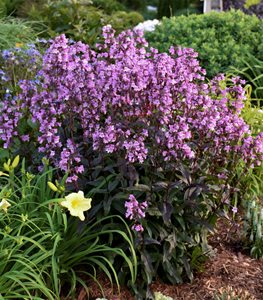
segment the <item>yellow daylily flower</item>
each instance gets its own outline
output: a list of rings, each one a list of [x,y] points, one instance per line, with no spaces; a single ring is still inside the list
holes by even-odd
[[[84,221],[85,217],[84,216],[84,211],[86,211],[90,209],[91,207],[91,203],[92,199],[90,198],[85,198],[84,193],[81,191],[77,192],[79,193],[72,193],[65,197],[66,200],[61,202],[61,206],[66,207],[69,211],[72,216],[74,216],[79,217],[81,221]]]
[[[0,209],[4,210],[7,214],[7,212],[8,207],[12,206],[11,205],[6,199],[2,199],[2,201],[0,203]]]

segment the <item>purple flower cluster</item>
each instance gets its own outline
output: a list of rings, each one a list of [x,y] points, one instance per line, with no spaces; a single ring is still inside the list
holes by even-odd
[[[9,146],[16,131],[17,121],[24,112],[30,112],[33,122],[39,124],[38,142],[40,151],[58,167],[70,173],[69,181],[77,180],[79,174],[83,172],[82,156],[80,148],[84,145],[92,145],[94,151],[112,153],[124,156],[129,163],[143,163],[146,159],[155,164],[170,163],[186,160],[194,162],[205,158],[212,162],[218,161],[223,167],[229,156],[234,154],[250,164],[258,164],[263,160],[262,134],[252,138],[249,128],[240,115],[245,97],[243,82],[238,78],[234,78],[231,85],[226,85],[224,77],[219,76],[207,84],[205,80],[205,71],[200,67],[194,50],[185,48],[171,48],[169,53],[160,53],[154,48],[149,49],[142,32],[129,30],[116,37],[114,31],[109,25],[103,28],[104,43],[97,45],[96,51],[81,42],[73,43],[63,35],[56,38],[43,57],[42,69],[37,75],[37,80],[25,80],[20,85],[22,91],[15,104],[1,106],[0,111],[1,120],[0,125],[1,138],[5,147]],[[14,120],[14,123],[6,124],[5,120]]]
[[[135,197],[134,195],[130,194],[129,197],[129,201],[127,201],[125,202],[126,212],[125,217],[131,219],[129,220],[134,220],[135,223],[134,224],[131,228],[138,232],[142,232],[145,230],[144,229],[140,222],[140,219],[145,218],[145,211],[148,205],[147,206],[147,202],[145,202],[139,203]]]
[[[80,174],[84,172],[84,166],[80,164],[81,160],[81,158],[77,150],[77,147],[71,139],[69,139],[68,138],[66,147],[63,148],[60,155],[59,168],[67,173],[70,169],[72,174],[72,176],[67,177],[67,182],[71,182],[76,181],[78,180],[77,174]],[[70,166],[74,166],[73,168]]]
[[[28,136],[19,136],[18,129],[18,124],[20,120],[25,112],[21,108],[21,103],[17,96],[18,93],[16,83],[17,78],[24,79],[34,76],[39,65],[39,61],[41,60],[41,55],[34,44],[30,44],[23,48],[18,47],[11,49],[3,50],[0,54],[0,94],[1,98],[0,107],[0,138],[4,143],[4,148],[8,147],[15,137],[20,137],[22,141],[28,140]]]
[[[0,103],[0,112],[1,110],[0,117],[0,140],[4,141],[3,147],[7,149],[12,140],[13,141],[14,137],[19,135],[17,129],[18,125],[18,121],[22,116],[21,110],[17,109],[17,102],[15,97],[13,98],[9,93]]]

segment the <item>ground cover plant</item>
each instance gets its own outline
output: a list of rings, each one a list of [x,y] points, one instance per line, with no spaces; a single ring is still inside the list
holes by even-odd
[[[236,173],[237,166],[246,171],[252,165],[261,164],[263,152],[262,145],[263,134],[259,132],[253,136],[241,115],[246,96],[242,81],[238,77],[228,80],[221,75],[207,83],[204,76],[205,72],[199,65],[196,54],[192,49],[171,48],[169,53],[159,53],[155,48],[148,48],[141,32],[126,31],[115,37],[113,28],[106,26],[103,32],[104,41],[96,46],[96,51],[85,44],[69,40],[63,35],[52,41],[44,56],[36,61],[35,73],[14,85],[10,76],[5,83],[10,86],[9,95],[3,97],[0,118],[0,145],[12,153],[25,153],[32,169],[41,168],[41,162],[46,160],[59,169],[55,176],[60,177],[67,173],[67,189],[73,192],[80,189],[90,194],[93,200],[89,216],[98,220],[110,214],[118,214],[126,218],[135,233],[135,245],[137,249],[139,278],[134,290],[138,298],[152,297],[150,289],[145,289],[158,274],[165,280],[175,283],[181,282],[187,278],[192,279],[194,269],[198,268],[210,249],[207,243],[207,232],[211,231],[218,215],[225,214],[225,210],[236,212],[236,203],[232,201],[234,194],[242,193]],[[130,276],[129,268],[122,267],[119,274],[119,282],[126,282]],[[2,59],[8,61],[2,52]],[[147,296],[142,294],[147,290]]]
[[[0,299],[62,299],[76,299],[78,287],[82,286],[88,295],[90,290],[86,283],[87,278],[93,278],[104,292],[97,278],[99,272],[104,272],[111,282],[117,282],[119,288],[117,271],[114,267],[114,260],[120,260],[130,269],[131,281],[135,282],[137,263],[130,230],[120,216],[110,216],[97,220],[86,218],[86,222],[79,222],[85,220],[84,213],[92,207],[92,199],[84,197],[83,192],[69,193],[65,190],[63,183],[65,181],[60,182],[59,189],[51,182],[53,170],[46,165],[44,171],[37,175],[27,172],[23,160],[20,173],[14,171],[20,168],[18,155],[13,161],[9,160],[4,163],[0,176],[0,222],[1,226],[0,233],[0,248],[1,252],[0,273]],[[123,242],[122,249],[113,245],[112,237]],[[114,224],[117,219],[118,229]],[[130,259],[127,255],[130,248]]]
[[[240,69],[246,66],[244,62],[249,54],[253,55],[259,59],[263,59],[262,29],[263,31],[262,21],[255,16],[246,15],[240,11],[232,11],[224,13],[212,12],[208,14],[184,16],[163,19],[161,25],[156,27],[155,31],[146,34],[146,38],[152,46],[163,52],[164,51],[168,52],[169,48],[174,45],[193,48],[198,53],[201,66],[206,69],[208,77],[212,77],[219,73],[223,73],[229,70],[229,67],[232,65]]]

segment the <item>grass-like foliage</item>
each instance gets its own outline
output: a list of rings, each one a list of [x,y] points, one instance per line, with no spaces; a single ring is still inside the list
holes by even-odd
[[[33,22],[21,20],[22,19],[12,18],[3,18],[1,19],[0,20],[0,49],[6,49],[17,46],[15,45],[18,44],[24,44],[29,43],[36,40],[37,34],[32,28]],[[37,26],[38,24],[39,23],[35,22],[34,26]]]
[[[118,284],[118,276],[114,266],[115,259],[121,260],[124,266],[127,265],[131,276],[131,282],[135,283],[136,273],[136,258],[132,243],[132,238],[129,229],[120,216],[109,216],[96,221],[88,219],[82,223],[75,217],[68,216],[59,204],[63,199],[63,194],[52,195],[52,191],[47,185],[47,181],[52,175],[52,170],[44,170],[42,174],[34,175],[27,172],[23,163],[18,177],[14,175],[14,170],[18,162],[18,158],[12,162],[10,161],[4,164],[5,172],[0,172],[0,184],[1,188],[0,197],[0,243],[0,299],[61,299],[62,295],[66,299],[76,299],[77,287],[82,286],[89,294],[89,287],[84,279],[90,278],[96,281],[100,285],[96,278],[99,272],[104,272],[107,277]],[[112,238],[123,241],[123,248],[129,256],[125,254],[123,250],[113,245]],[[113,225],[116,219],[122,225],[117,228]]]
[[[235,74],[239,75],[246,79],[249,84],[251,85],[252,89],[252,94],[251,96],[253,101],[258,105],[263,107],[263,60],[258,60],[255,56],[249,55],[244,61],[244,68],[240,69],[236,68],[237,67],[232,67],[231,70]]]
[[[245,242],[245,246],[249,249],[252,256],[259,259],[263,257],[263,238],[262,234],[263,232],[263,197],[255,197],[253,201],[248,201],[246,204],[246,210],[244,224]]]

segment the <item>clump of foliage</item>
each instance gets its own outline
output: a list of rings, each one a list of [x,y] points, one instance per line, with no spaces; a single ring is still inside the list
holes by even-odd
[[[239,69],[235,67],[232,67],[231,70],[234,74],[241,76],[250,84],[252,89],[251,92],[252,101],[259,106],[263,107],[263,60],[259,60],[254,56],[250,55],[245,59],[244,64],[245,65],[243,69]]]
[[[263,207],[262,203],[263,199],[262,197],[256,197],[251,201],[247,201],[245,204],[246,211],[245,213],[244,222],[245,246],[250,249],[250,252],[252,256],[258,259],[263,257],[263,239],[262,235],[263,225]],[[261,183],[263,182],[262,180]]]
[[[262,204],[263,198],[263,164],[258,166],[256,165],[248,169],[244,177],[244,171],[242,167],[238,169],[236,174],[240,179],[241,185],[241,189],[243,192],[242,203],[244,210],[244,244],[246,248],[250,249],[251,254],[253,257],[260,258],[263,254],[262,250],[263,240],[262,236],[263,222],[263,208]],[[246,102],[246,104],[242,111],[242,116],[250,126],[252,135],[256,136],[258,133],[263,131],[263,112],[260,106],[252,105],[252,100]],[[251,86],[248,85],[248,99],[251,97]],[[255,103],[255,99],[253,99],[253,103]]]
[[[23,4],[24,0],[1,0],[0,5],[0,12],[3,17],[10,16],[16,16],[17,10],[20,5]]]
[[[239,184],[236,180],[236,168],[242,163],[244,169],[261,163],[263,156],[263,132],[253,136],[241,115],[245,94],[242,81],[237,77],[228,81],[222,76],[215,78],[208,84],[205,79],[205,71],[199,65],[196,52],[191,49],[171,48],[169,53],[159,53],[155,48],[149,48],[141,32],[127,31],[117,36],[110,25],[103,28],[103,42],[96,45],[96,51],[86,44],[69,40],[63,35],[56,38],[45,53],[36,76],[19,82],[18,87],[19,91],[14,98],[10,87],[10,96],[3,100],[0,117],[0,137],[2,146],[18,153],[33,144],[31,156],[27,158],[37,166],[43,157],[59,169],[57,176],[68,172],[67,188],[73,190],[80,188],[88,191],[94,200],[89,216],[98,220],[107,214],[118,214],[127,218],[136,236],[135,244],[139,258],[138,270],[141,279],[134,293],[141,294],[157,275],[170,282],[176,283],[193,278],[193,270],[200,267],[210,249],[207,243],[207,232],[211,231],[218,215],[223,215],[225,206],[232,207],[232,195],[238,190]],[[125,282],[128,268],[120,268],[120,281]],[[149,288],[144,299],[152,296]]]
[[[88,295],[90,291],[85,278],[91,278],[97,282],[101,289],[100,283],[97,279],[97,271],[102,270],[111,282],[116,281],[119,289],[117,270],[113,267],[116,259],[120,261],[130,269],[131,282],[135,282],[136,274],[136,258],[132,243],[132,238],[129,229],[123,220],[118,216],[106,217],[96,221],[87,218],[83,224],[75,217],[68,216],[61,205],[69,195],[65,198],[64,179],[60,183],[59,190],[56,194],[48,187],[47,182],[52,179],[53,170],[46,166],[42,173],[35,175],[26,171],[24,162],[22,163],[21,170],[16,177],[15,170],[19,162],[18,155],[13,161],[9,159],[4,165],[4,169],[0,173],[0,258],[0,298],[5,299],[46,299],[51,300],[65,298],[77,298],[76,291],[78,286],[82,286]],[[132,251],[129,259],[121,248],[114,246],[110,238],[112,234],[116,240],[122,240],[122,245],[126,252]],[[118,229],[114,224],[116,218],[118,225]]]
[[[0,49],[5,49],[9,48],[14,47],[18,44],[24,44],[29,43],[35,40],[37,36],[37,34],[33,29],[32,22],[24,21],[19,19],[11,18],[3,18],[1,19],[0,20]]]
[[[143,21],[143,16],[138,12],[130,11],[118,1],[102,1],[98,0],[94,1],[86,0],[77,1],[71,0],[55,0],[51,1],[41,0],[43,1],[38,0],[32,3],[30,1],[25,7],[21,6],[22,13],[31,20],[40,21],[47,27],[47,31],[44,37],[49,36],[53,37],[59,34],[63,33],[75,40],[80,40],[92,45],[100,38],[102,27],[107,24],[113,24],[118,32],[134,26]]]
[[[98,8],[103,10],[104,12],[108,14],[112,14],[114,12],[121,11],[125,11],[128,9],[123,4],[116,0],[105,1],[103,0],[93,0],[92,3],[94,6]]]
[[[263,59],[263,44],[262,40],[263,28],[262,22],[255,16],[246,15],[240,11],[231,11],[223,13],[213,12],[208,14],[174,17],[169,19],[164,18],[160,26],[157,26],[154,32],[150,32],[146,34],[146,38],[149,42],[151,46],[156,47],[160,52],[168,51],[172,45],[174,45],[194,48],[198,53],[201,66],[205,68],[209,77],[228,70],[231,65],[241,69],[245,66],[244,61],[249,54],[253,55],[259,59]]]
[[[163,295],[161,292],[155,292],[154,295],[156,300],[172,300],[174,299],[168,296]]]
[[[241,289],[241,290],[228,286],[225,288],[221,288],[218,290],[214,296],[213,300],[256,300],[254,296],[249,293],[248,291],[244,290]]]

